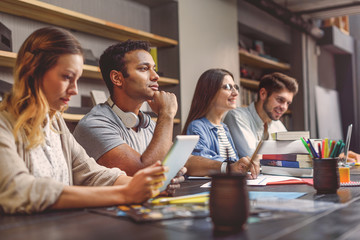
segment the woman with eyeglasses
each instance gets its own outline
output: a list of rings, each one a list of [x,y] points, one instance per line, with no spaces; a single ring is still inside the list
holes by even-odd
[[[238,168],[240,167],[242,172],[251,171],[250,178],[256,178],[259,172],[259,166],[258,162],[251,162],[249,157],[242,158],[238,161],[239,158],[227,126],[221,121],[226,112],[236,107],[236,100],[239,94],[239,86],[235,84],[232,73],[224,69],[209,69],[201,75],[197,83],[192,102],[188,117],[183,130],[182,134],[193,135],[199,135],[200,139],[192,154],[196,156],[201,156],[206,158],[223,162],[220,168],[221,172],[226,172],[228,162],[237,162]]]

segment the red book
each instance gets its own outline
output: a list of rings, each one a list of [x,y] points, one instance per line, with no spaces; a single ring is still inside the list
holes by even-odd
[[[295,154],[263,154],[261,159],[265,160],[269,160],[286,161],[310,161],[312,160],[309,154],[297,154],[293,153]]]
[[[313,184],[313,179],[311,178],[306,178],[304,179],[299,179],[301,180],[293,179],[288,180],[273,182],[268,182],[267,185],[279,185],[296,184],[307,184],[312,186]]]

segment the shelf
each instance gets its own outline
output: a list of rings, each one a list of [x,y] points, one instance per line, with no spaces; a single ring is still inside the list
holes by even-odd
[[[4,51],[0,50],[0,66],[6,67],[10,67],[11,68],[15,66],[15,63],[17,54],[13,52]],[[90,65],[84,65],[82,77],[96,79],[102,80],[102,78],[99,67]],[[161,86],[170,85],[174,85],[179,84],[179,80],[170,78],[162,77],[158,80],[159,85]]]
[[[62,115],[65,121],[72,122],[77,122],[81,120],[84,116],[84,114],[76,114],[66,113],[62,113]]]
[[[77,122],[81,120],[85,115],[83,114],[77,114],[67,113],[63,113],[62,115],[65,121],[72,122]],[[174,124],[178,124],[180,123],[180,119],[175,118],[174,120]],[[151,118],[152,120],[156,122],[157,120],[157,118]]]
[[[147,40],[154,46],[162,47],[179,45],[177,41],[169,38],[163,37],[158,35],[135,29],[111,22],[90,16],[36,0],[0,0],[0,11],[14,15],[24,17],[54,25],[84,32],[119,41],[123,41],[128,39],[141,40]]]
[[[4,51],[0,50],[0,66],[6,67],[10,67],[11,68],[15,66],[15,63],[17,54],[12,52]]]
[[[240,63],[242,64],[246,64],[262,68],[278,70],[290,70],[290,65],[286,63],[279,62],[259,56],[255,55],[245,51],[245,50],[240,49],[239,51],[240,57]]]
[[[240,80],[240,85],[246,88],[257,91],[259,86],[260,81],[254,80],[250,79],[242,78]]]
[[[98,79],[102,80],[102,76],[99,67],[90,65],[84,65],[82,77],[89,78]],[[160,77],[158,81],[158,82],[160,86],[175,85],[179,84],[179,80],[165,77]]]

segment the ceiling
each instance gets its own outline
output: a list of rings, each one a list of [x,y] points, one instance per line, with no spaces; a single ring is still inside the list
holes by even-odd
[[[351,15],[356,14],[360,14],[360,0],[271,0],[275,3],[289,10],[293,13],[300,15],[305,18],[310,19],[308,18],[317,19],[326,19],[332,17]]]
[[[320,38],[323,36],[323,32],[319,27],[319,21],[322,19],[327,19],[332,17],[347,16],[347,15],[360,14],[360,0],[243,0],[259,8],[273,16],[294,27],[311,35],[316,38]]]

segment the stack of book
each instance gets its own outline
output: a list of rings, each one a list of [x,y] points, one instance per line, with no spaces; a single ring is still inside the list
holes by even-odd
[[[302,141],[300,140],[302,137],[309,138],[309,131],[290,131],[288,132],[280,132],[272,134],[273,140],[264,141],[261,149],[259,154],[261,154],[260,161],[262,172],[264,174],[269,174],[286,176],[301,177],[312,177],[312,159],[311,157],[303,145]]]
[[[264,166],[275,166],[282,167],[301,168],[311,168],[312,166],[312,160],[310,155],[308,154],[299,154],[291,153],[289,154],[263,154],[261,160],[260,159],[260,164]]]

